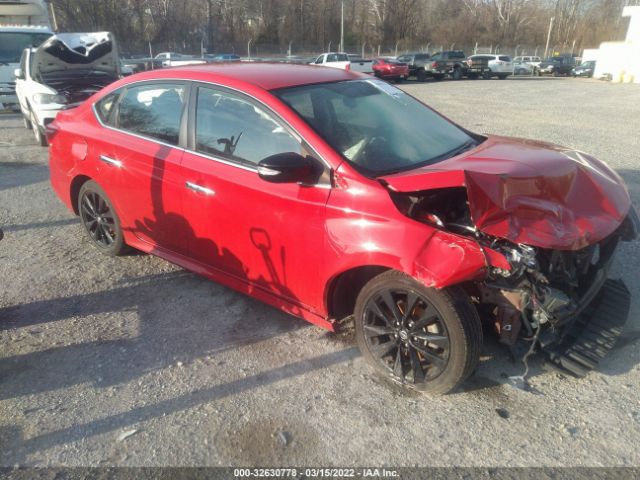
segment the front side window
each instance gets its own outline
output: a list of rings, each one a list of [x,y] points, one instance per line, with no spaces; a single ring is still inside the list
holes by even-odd
[[[182,84],[167,84],[163,83],[132,87],[127,89],[118,106],[118,128],[163,141],[174,145],[178,145],[181,119],[184,102],[185,88]]]
[[[379,80],[371,79],[308,85],[277,90],[273,92],[295,111],[331,145],[365,175],[377,176],[437,163],[475,145],[477,141],[460,128],[397,88]]]
[[[293,152],[305,154],[299,141],[294,137],[268,112],[247,99],[229,92],[200,86],[197,95],[195,137],[197,151],[203,153],[229,159],[240,163],[254,166],[266,157],[280,153]]]
[[[507,62],[511,62],[511,58],[508,56],[500,56],[499,59],[500,61]]]

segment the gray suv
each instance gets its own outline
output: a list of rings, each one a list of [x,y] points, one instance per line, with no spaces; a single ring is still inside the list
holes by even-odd
[[[430,64],[431,56],[427,53],[408,53],[397,57],[398,62],[406,63],[409,67],[409,76],[415,76],[418,81],[426,81],[427,77],[430,73]]]

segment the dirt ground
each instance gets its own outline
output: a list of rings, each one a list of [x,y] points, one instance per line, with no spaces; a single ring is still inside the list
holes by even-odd
[[[512,386],[506,377],[523,371],[491,337],[486,339],[482,362],[474,377],[459,392],[439,397],[403,393],[375,376],[351,343],[149,255],[105,258],[83,236],[78,220],[57,200],[48,183],[47,150],[37,146],[17,114],[0,115],[0,224],[6,236],[0,243],[0,466],[176,466],[180,465],[451,466],[640,466],[640,324],[639,243],[623,244],[611,275],[624,278],[632,294],[632,310],[623,338],[609,357],[585,379],[568,378],[543,369],[541,359],[534,359],[531,383],[541,394],[528,393]],[[611,84],[583,79],[523,78],[510,80],[410,83],[401,86],[470,130],[546,140],[588,151],[615,167],[627,182],[636,205],[640,205],[640,86]]]

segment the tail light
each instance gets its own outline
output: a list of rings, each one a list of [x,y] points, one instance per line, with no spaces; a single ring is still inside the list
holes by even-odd
[[[350,71],[351,67],[350,64],[347,64],[345,67],[345,71]]]
[[[45,129],[45,135],[47,139],[48,143],[50,143],[51,144],[54,138],[59,131],[59,128],[55,120],[46,125],[44,131]]]
[[[432,62],[431,66],[432,68],[436,68],[438,67],[438,63],[439,62],[436,61]]]

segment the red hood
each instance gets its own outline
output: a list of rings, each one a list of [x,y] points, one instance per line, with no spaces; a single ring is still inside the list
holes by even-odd
[[[392,190],[400,192],[415,192],[438,188],[466,186],[472,219],[478,229],[487,234],[519,243],[545,248],[576,250],[604,239],[619,227],[627,214],[631,204],[628,192],[621,178],[605,164],[586,154],[546,143],[492,136],[475,149],[437,164],[382,178]]]

